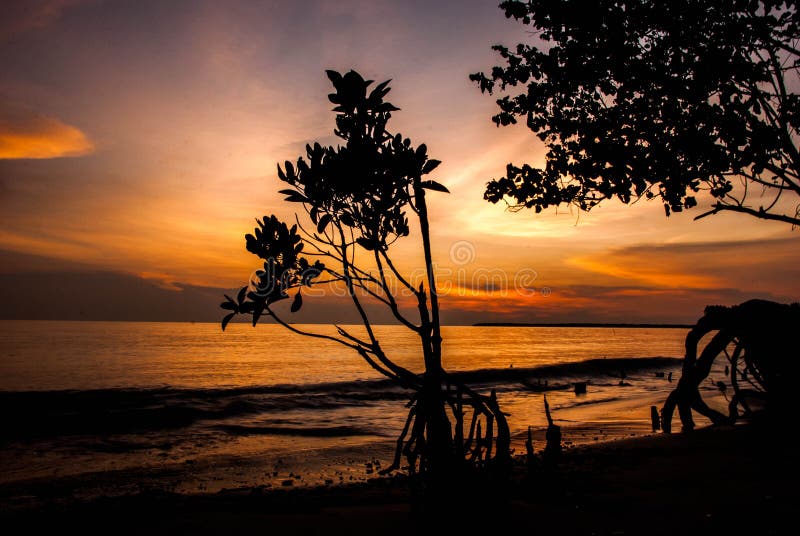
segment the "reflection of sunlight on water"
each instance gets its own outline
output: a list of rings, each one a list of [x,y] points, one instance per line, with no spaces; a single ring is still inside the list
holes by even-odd
[[[232,324],[224,334],[216,323],[45,322],[0,321],[0,335],[5,342],[0,354],[0,390],[76,389],[162,386],[212,388],[257,385],[302,384],[373,379],[380,377],[354,353],[332,342],[314,341],[291,333],[276,325]],[[445,366],[449,371],[515,367],[521,368],[607,357],[682,356],[686,329],[452,327],[443,328]],[[412,332],[397,327],[377,326],[377,334],[386,353],[403,366],[415,371],[421,371],[420,350]],[[336,334],[332,325],[305,326],[321,333]]]

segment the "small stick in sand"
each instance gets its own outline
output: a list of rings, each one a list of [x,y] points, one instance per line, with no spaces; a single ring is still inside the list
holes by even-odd
[[[535,456],[533,444],[532,433],[531,426],[528,426],[527,435],[527,439],[525,444],[526,448],[526,457],[527,463],[529,467],[533,466],[535,462]]]
[[[545,458],[552,460],[558,459],[562,451],[560,426],[554,424],[550,411],[550,408],[545,394],[544,396],[544,404],[546,416],[548,423],[548,427],[546,431],[546,444],[544,454]]]
[[[657,432],[660,428],[660,416],[657,408],[654,404],[651,408],[651,415],[652,431]]]

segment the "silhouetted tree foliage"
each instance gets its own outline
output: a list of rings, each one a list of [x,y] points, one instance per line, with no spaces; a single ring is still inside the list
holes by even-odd
[[[604,199],[617,198],[625,203],[642,197],[662,200],[667,214],[696,206],[695,192],[708,191],[713,199],[711,209],[696,218],[726,210],[800,225],[800,156],[797,132],[800,116],[798,82],[800,22],[796,1],[706,0],[598,0],[590,3],[571,0],[509,1],[499,4],[505,15],[531,27],[538,43],[493,47],[506,62],[490,72],[470,75],[484,93],[521,86],[522,93],[504,95],[496,101],[501,111],[492,118],[498,126],[516,123],[519,117],[547,146],[545,168],[508,165],[505,177],[489,182],[484,198],[492,202],[508,199],[511,207],[541,209],[567,202],[587,211]]]
[[[343,74],[326,71],[336,91],[327,97],[336,105],[335,134],[344,145],[323,147],[318,143],[306,146],[306,155],[277,167],[278,178],[290,187],[280,191],[288,202],[296,203],[303,211],[305,224],[299,217],[291,227],[274,216],[264,216],[253,233],[246,236],[246,249],[264,260],[263,266],[235,298],[228,296],[221,307],[229,312],[222,321],[223,330],[236,314],[252,315],[253,326],[265,315],[297,334],[334,341],[356,352],[375,370],[411,392],[408,417],[397,444],[396,457],[387,471],[397,469],[405,455],[410,472],[422,471],[430,475],[448,475],[467,466],[502,467],[510,457],[508,427],[494,395],[481,395],[448,375],[442,367],[440,321],[431,250],[426,195],[426,191],[449,192],[440,182],[422,179],[434,171],[441,162],[428,157],[426,145],[413,146],[410,139],[387,131],[387,124],[396,107],[383,99],[390,90],[387,81],[374,86],[354,71]],[[291,298],[290,313],[303,308],[303,289],[314,285],[344,284],[351,302],[362,321],[365,336],[336,325],[338,336],[305,330],[286,321],[284,311],[275,308],[279,302]],[[420,376],[396,364],[381,347],[365,308],[366,300],[386,306],[398,322],[415,333],[420,339],[425,372]],[[418,219],[425,262],[425,281],[418,284],[398,269],[390,256],[390,245],[409,234],[409,213]],[[418,319],[411,319],[400,309],[399,295],[410,297],[418,312]],[[464,426],[465,416],[472,419],[467,433]]]

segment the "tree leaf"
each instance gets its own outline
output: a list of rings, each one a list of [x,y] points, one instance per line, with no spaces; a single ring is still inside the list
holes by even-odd
[[[323,233],[326,228],[331,221],[333,217],[329,214],[324,214],[320,219],[318,224],[317,225],[317,230],[319,233]]]
[[[228,313],[223,319],[221,323],[222,329],[224,332],[231,319],[237,314],[235,313]]]
[[[302,295],[300,291],[298,290],[291,305],[290,309],[292,313],[299,311],[302,306]]]
[[[292,194],[287,196],[284,201],[291,202],[301,202],[306,203],[310,201],[306,198],[306,197],[301,194],[297,192],[292,192]]]
[[[365,249],[365,250],[370,251],[374,250],[375,248],[372,242],[364,237],[358,237],[356,240],[357,243]]]
[[[329,79],[336,88],[340,87],[343,78],[341,74],[334,70],[326,70],[325,72]]]
[[[254,309],[254,310],[252,314],[252,326],[254,327],[256,326],[258,321],[264,310],[263,306],[259,306]]]
[[[424,165],[422,171],[423,174],[427,174],[431,172],[438,167],[441,163],[441,161],[434,159],[429,159]]]
[[[353,217],[348,213],[347,214],[346,212],[341,214],[339,218],[342,223],[352,228],[355,224]]]
[[[433,190],[446,193],[450,193],[448,189],[443,185],[435,181],[429,180],[420,182],[423,189]]]

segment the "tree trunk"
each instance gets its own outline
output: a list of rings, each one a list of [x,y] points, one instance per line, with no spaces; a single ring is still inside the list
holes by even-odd
[[[422,318],[423,331],[422,336],[423,351],[425,358],[425,378],[420,400],[422,414],[425,420],[427,436],[427,456],[430,470],[434,473],[447,473],[453,468],[455,457],[451,424],[446,412],[446,402],[442,387],[444,372],[442,367],[441,340],[438,299],[433,268],[428,216],[424,190],[421,185],[421,177],[416,177],[413,184],[415,201],[423,243],[427,279],[430,296],[430,318]]]

